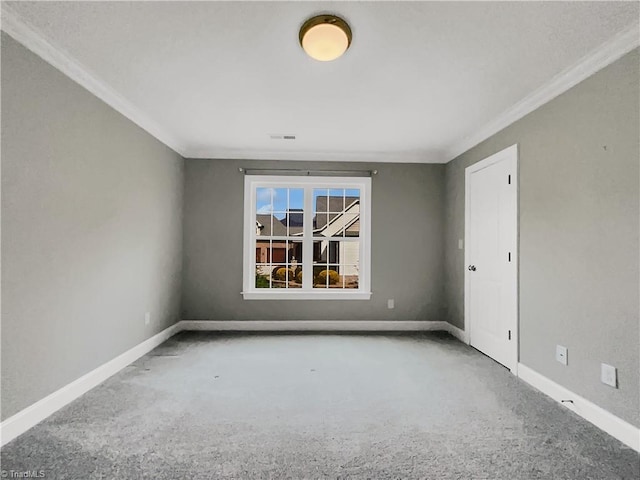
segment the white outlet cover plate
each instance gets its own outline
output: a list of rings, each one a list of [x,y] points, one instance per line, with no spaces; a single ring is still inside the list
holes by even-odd
[[[566,347],[557,344],[556,349],[556,360],[564,365],[568,365],[568,351]]]
[[[617,388],[617,371],[616,367],[607,364],[601,363],[601,381],[605,384]]]
[[[394,299],[388,299],[388,309],[393,309],[395,305],[394,303]]]

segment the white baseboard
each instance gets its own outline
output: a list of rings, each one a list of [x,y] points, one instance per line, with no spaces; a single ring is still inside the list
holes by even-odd
[[[521,363],[518,366],[518,375],[521,379],[550,397],[596,426],[635,450],[640,452],[640,429],[632,425],[584,398],[567,389]],[[560,401],[569,399],[574,403]]]
[[[25,432],[61,408],[65,406],[110,377],[131,363],[155,348],[179,331],[179,324],[175,324],[146,340],[120,355],[47,396],[0,423],[0,445],[4,445],[21,434]]]
[[[261,321],[257,320],[247,321],[218,321],[184,320],[179,322],[180,330],[212,331],[281,331],[286,332],[309,331],[367,331],[371,332],[378,331],[448,331],[449,323],[440,321],[338,321],[334,320],[314,321],[300,321],[296,320],[286,321]]]
[[[447,323],[446,324],[446,330],[453,336],[462,342],[466,344],[469,344],[469,339],[466,331],[463,330],[451,324]]]

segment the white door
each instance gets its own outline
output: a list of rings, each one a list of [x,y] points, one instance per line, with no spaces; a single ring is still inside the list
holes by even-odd
[[[469,333],[470,344],[516,373],[518,357],[517,342],[518,313],[517,290],[517,144],[466,168],[465,257],[465,328]]]

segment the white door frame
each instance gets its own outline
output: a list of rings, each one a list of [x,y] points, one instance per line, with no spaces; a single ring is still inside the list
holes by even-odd
[[[470,199],[469,183],[470,175],[491,165],[509,158],[515,163],[511,181],[516,189],[516,218],[514,224],[515,230],[513,234],[516,240],[515,251],[512,259],[515,263],[515,268],[510,279],[513,283],[516,300],[515,320],[512,331],[513,346],[512,351],[512,373],[517,376],[517,370],[519,355],[519,233],[519,202],[518,145],[514,144],[470,166],[465,169],[465,220],[464,265],[465,278],[464,283],[464,327],[467,344],[471,343],[470,321],[467,314],[470,310],[470,298],[469,294],[470,278],[470,273],[466,267],[470,264],[469,251]]]

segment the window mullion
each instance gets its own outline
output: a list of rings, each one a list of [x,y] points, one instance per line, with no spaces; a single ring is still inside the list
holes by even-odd
[[[311,291],[313,280],[313,187],[305,184],[304,191],[303,233],[303,249],[302,268],[303,275],[302,291]]]

